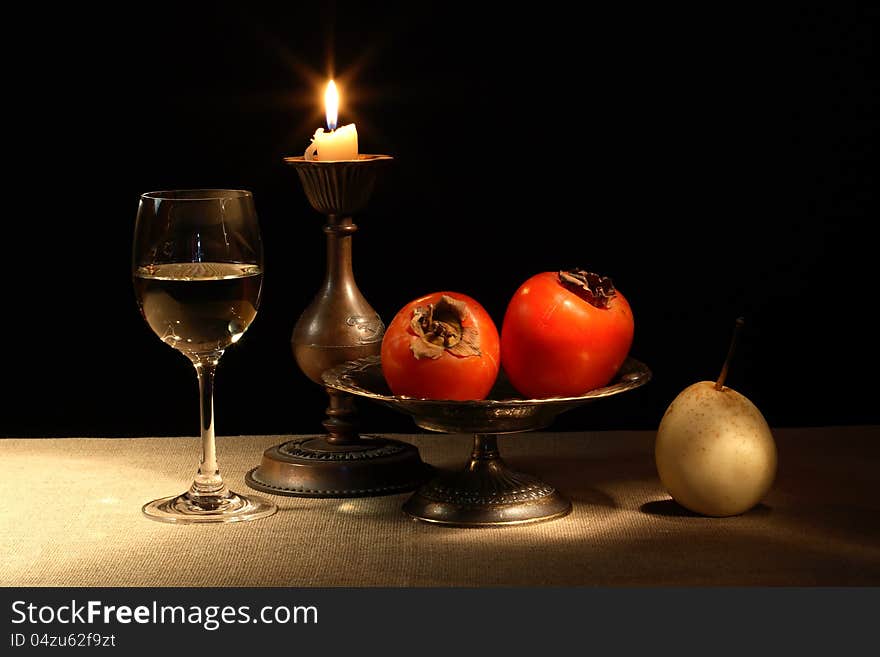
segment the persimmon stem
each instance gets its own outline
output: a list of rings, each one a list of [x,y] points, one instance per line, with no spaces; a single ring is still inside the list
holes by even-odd
[[[719,376],[715,384],[715,388],[718,392],[722,390],[726,379],[731,361],[734,354],[741,330],[745,322],[744,318],[738,317],[735,323],[735,327],[728,353]]]

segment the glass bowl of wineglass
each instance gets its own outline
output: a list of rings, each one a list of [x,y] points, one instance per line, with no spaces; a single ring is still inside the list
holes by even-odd
[[[252,193],[242,190],[200,189],[152,192],[141,194],[135,229],[132,265],[133,282],[138,305],[146,322],[160,339],[186,356],[196,368],[200,393],[201,458],[193,483],[185,493],[155,500],[143,506],[144,514],[157,521],[176,523],[216,523],[252,520],[272,515],[278,507],[261,497],[241,495],[230,490],[223,480],[217,463],[213,405],[213,390],[215,370],[224,351],[242,337],[256,316],[261,294],[263,274],[263,250]]]

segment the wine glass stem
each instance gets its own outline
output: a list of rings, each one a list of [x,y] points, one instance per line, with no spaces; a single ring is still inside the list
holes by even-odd
[[[215,370],[220,356],[216,358],[196,361],[195,366],[198,377],[200,394],[200,425],[202,444],[202,449],[199,468],[189,492],[191,497],[227,497],[229,492],[221,477],[216,457],[216,448],[214,428],[213,393]]]

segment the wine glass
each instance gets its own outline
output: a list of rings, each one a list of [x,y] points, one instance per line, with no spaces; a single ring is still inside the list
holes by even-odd
[[[133,256],[134,287],[141,314],[159,338],[188,357],[196,368],[200,393],[200,420],[202,451],[199,467],[192,486],[185,493],[152,501],[143,507],[143,513],[154,520],[176,523],[229,522],[251,520],[272,515],[278,508],[270,502],[257,496],[244,496],[231,491],[222,480],[216,458],[213,405],[213,389],[215,370],[224,351],[241,338],[255,317],[259,305],[263,274],[263,251],[252,193],[239,190],[200,189],[152,192],[141,194],[135,229]]]

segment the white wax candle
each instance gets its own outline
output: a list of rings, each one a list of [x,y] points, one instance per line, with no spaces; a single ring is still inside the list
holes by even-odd
[[[306,150],[304,156],[306,160],[332,161],[357,159],[358,155],[357,132],[355,124],[346,125],[336,129],[338,115],[339,97],[334,80],[330,80],[325,93],[325,107],[329,132],[324,132],[323,128],[319,128],[313,136],[312,143]]]
[[[327,133],[320,127],[313,136],[312,144],[305,150],[305,159],[322,161],[349,160],[358,159],[358,138],[355,124],[349,124]]]

